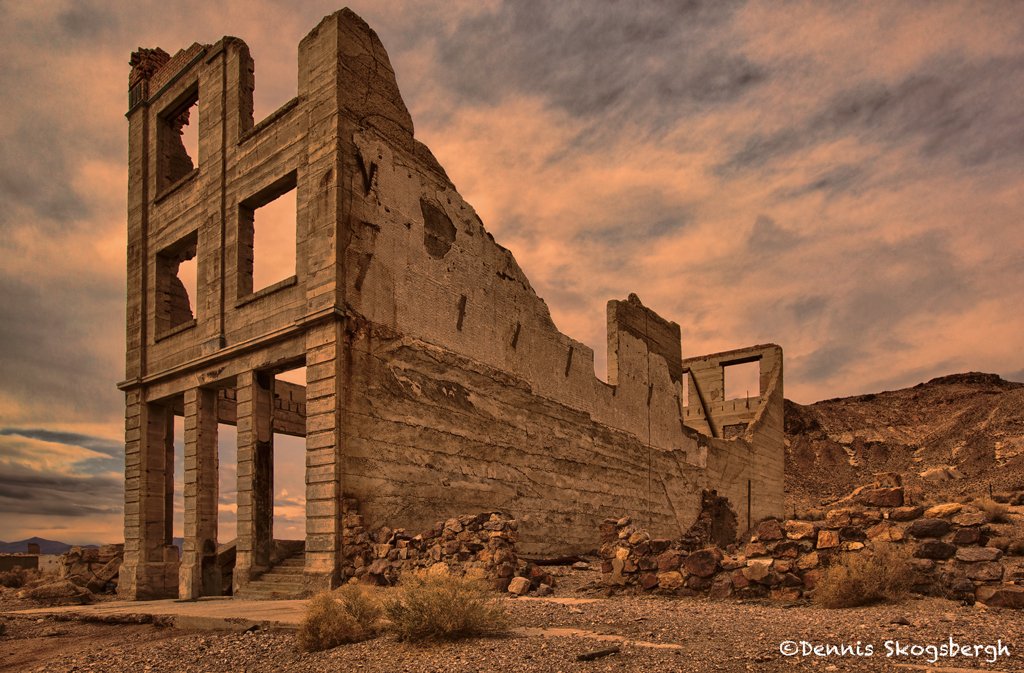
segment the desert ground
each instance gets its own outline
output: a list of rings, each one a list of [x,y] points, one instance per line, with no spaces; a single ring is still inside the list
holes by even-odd
[[[510,616],[509,630],[503,635],[424,645],[406,644],[388,635],[319,652],[303,652],[297,645],[295,628],[301,609],[284,615],[275,623],[224,622],[218,630],[198,629],[160,617],[150,623],[128,623],[138,616],[103,617],[103,622],[19,613],[40,606],[5,592],[0,608],[6,632],[0,639],[0,671],[134,672],[267,671],[322,672],[344,670],[394,673],[400,671],[783,671],[1024,670],[1024,625],[1019,611],[970,606],[938,598],[912,598],[900,603],[849,609],[823,609],[806,602],[787,604],[765,600],[710,601],[702,598],[604,596],[592,589],[597,571],[557,568],[558,590],[549,598],[497,598]],[[951,639],[960,646],[1006,646],[995,658],[981,649],[978,657],[936,657],[927,653],[887,656],[887,646],[941,646]],[[780,647],[858,646],[861,653],[783,656]],[[617,647],[616,652],[586,661],[578,657]],[[144,613],[147,604],[138,603],[135,612]]]

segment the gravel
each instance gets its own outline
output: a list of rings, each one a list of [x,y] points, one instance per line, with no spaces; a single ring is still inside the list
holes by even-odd
[[[568,673],[578,671],[867,671],[908,670],[893,664],[929,664],[929,656],[886,658],[884,642],[898,640],[904,644],[939,645],[951,638],[962,645],[991,645],[1001,639],[1011,652],[991,665],[978,658],[940,659],[937,665],[965,669],[1012,671],[1024,669],[1024,620],[1019,612],[963,606],[939,599],[915,599],[902,604],[843,610],[827,610],[808,605],[786,606],[768,603],[714,602],[696,599],[621,596],[589,602],[556,603],[539,600],[505,599],[515,631],[507,636],[421,646],[397,642],[390,635],[317,653],[303,653],[297,649],[293,631],[258,630],[246,633],[196,632],[149,625],[114,625],[13,618],[6,619],[7,635],[0,638],[0,671],[134,672],[239,672],[302,671],[308,673],[347,671],[400,673],[405,672],[536,671]],[[816,644],[874,646],[874,656],[781,656],[779,649],[782,641],[805,641]],[[619,644],[622,651],[589,661],[577,661],[579,655]]]

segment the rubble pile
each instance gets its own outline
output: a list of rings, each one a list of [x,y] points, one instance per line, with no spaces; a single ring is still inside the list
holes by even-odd
[[[1024,608],[1024,563],[1004,553],[984,511],[959,503],[945,503],[929,507],[906,504],[904,489],[897,475],[884,475],[882,480],[857,489],[819,520],[764,520],[758,524],[745,543],[722,546],[711,544],[695,549],[689,534],[677,540],[653,539],[628,517],[605,521],[601,526],[602,579],[607,586],[678,595],[708,594],[711,598],[740,597],[769,597],[782,600],[794,600],[811,596],[824,569],[846,554],[869,553],[879,544],[911,545],[913,549],[913,591],[925,594],[981,602],[994,606]]]
[[[519,522],[503,512],[489,512],[455,517],[435,524],[430,530],[416,534],[387,527],[366,530],[355,500],[346,499],[343,505],[343,550],[346,578],[355,578],[364,583],[383,585],[395,585],[402,573],[429,568],[433,572],[448,572],[483,580],[495,588],[504,591],[521,570],[536,576],[527,578],[534,589],[547,577],[529,567],[521,568],[516,551]]]
[[[95,593],[112,593],[117,590],[118,574],[123,560],[124,544],[108,544],[98,547],[84,547],[74,546],[60,558],[60,578]]]

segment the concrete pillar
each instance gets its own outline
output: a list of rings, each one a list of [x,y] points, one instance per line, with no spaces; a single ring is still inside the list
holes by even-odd
[[[215,562],[216,558],[218,513],[218,480],[217,391],[203,388],[191,388],[184,393],[184,537],[182,561],[179,576],[179,599],[194,599],[206,595],[220,595],[220,584]]]
[[[173,413],[170,405],[143,402],[139,391],[131,391],[126,396],[125,503],[125,558],[120,574],[118,591],[123,598],[144,599],[174,597],[177,591],[178,551],[170,544],[173,519]]]
[[[249,371],[238,376],[236,394],[238,448],[237,457],[237,546],[234,585],[236,592],[249,581],[269,568],[272,547],[273,497],[273,375]]]
[[[307,361],[306,413],[306,516],[305,569],[307,588],[317,590],[333,588],[339,582],[342,545],[342,457],[343,442],[341,404],[345,394],[343,322],[333,320],[310,328],[306,334]]]

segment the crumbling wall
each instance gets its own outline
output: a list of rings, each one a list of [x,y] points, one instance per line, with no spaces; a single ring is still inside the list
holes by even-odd
[[[591,531],[613,506],[626,504],[654,530],[676,535],[691,525],[699,509],[699,495],[705,481],[704,471],[686,461],[682,452],[652,448],[633,435],[595,423],[589,415],[535,394],[525,382],[446,350],[401,336],[365,323],[352,337],[351,389],[358,392],[347,401],[343,468],[346,494],[359,500],[362,514],[370,524],[418,530],[455,513],[493,509],[511,512],[523,523],[520,546],[526,554],[559,550],[583,552],[594,548]]]

